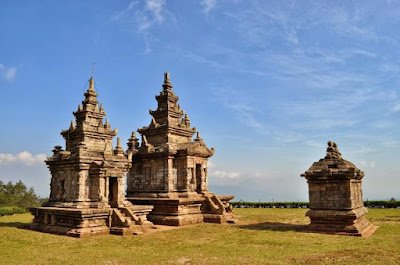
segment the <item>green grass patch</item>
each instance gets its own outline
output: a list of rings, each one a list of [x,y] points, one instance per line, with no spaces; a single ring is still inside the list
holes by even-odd
[[[24,213],[27,211],[25,208],[17,207],[0,207],[0,216],[9,215],[19,214]]]
[[[36,232],[18,228],[32,220],[32,216],[28,214],[0,217],[0,264],[102,264],[106,265],[123,264],[283,264],[398,264],[400,257],[400,209],[370,209],[368,219],[380,227],[370,238],[366,238],[308,233],[297,231],[297,227],[307,224],[308,220],[304,215],[307,209],[233,209],[240,222],[234,225],[202,224],[137,236],[124,237],[109,235],[79,239]]]

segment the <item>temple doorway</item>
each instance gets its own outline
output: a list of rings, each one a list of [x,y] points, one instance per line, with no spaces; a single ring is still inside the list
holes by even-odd
[[[109,177],[109,186],[108,201],[110,206],[113,207],[117,207],[118,205],[118,178],[116,177]]]
[[[202,166],[201,164],[196,164],[196,190],[199,194],[200,193],[202,192],[202,178],[201,174]]]

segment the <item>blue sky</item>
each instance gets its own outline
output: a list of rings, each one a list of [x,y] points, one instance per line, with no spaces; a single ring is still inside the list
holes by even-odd
[[[148,110],[156,107],[155,95],[160,92],[164,71],[169,71],[182,107],[189,115],[208,145],[217,149],[210,166],[210,189],[216,192],[234,194],[239,199],[255,201],[308,200],[307,182],[299,176],[315,161],[324,156],[328,139],[336,141],[344,157],[364,170],[364,199],[379,199],[400,198],[400,161],[398,151],[400,147],[400,34],[400,3],[396,1],[304,1],[209,0],[189,1],[166,0],[126,1],[4,1],[0,2],[0,150],[0,179],[4,181],[21,179],[43,196],[48,196],[50,175],[43,161],[55,145],[64,144],[59,132],[68,127],[74,111],[82,99],[94,61],[96,88],[112,126],[119,129],[119,135],[125,143],[132,131],[150,123]]]

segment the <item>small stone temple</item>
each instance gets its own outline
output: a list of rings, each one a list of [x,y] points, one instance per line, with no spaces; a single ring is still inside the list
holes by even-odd
[[[207,161],[214,153],[214,149],[207,146],[197,130],[192,127],[188,114],[183,111],[178,103],[178,98],[175,94],[170,80],[169,73],[165,73],[161,92],[156,98],[158,105],[156,110],[150,110],[151,120],[150,125],[137,130],[141,136],[141,146],[133,133],[129,146],[132,151],[132,166],[128,173],[127,182],[127,199],[136,204],[152,205],[154,208],[148,216],[149,220],[156,224],[171,225],[175,226],[205,222],[234,222],[229,201],[235,196],[218,196],[208,190],[208,182]]]
[[[89,235],[106,233],[123,234],[141,232],[152,225],[145,217],[152,210],[152,206],[145,206],[133,205],[125,199],[125,177],[130,165],[128,158],[136,151],[135,146],[129,145],[127,152],[123,151],[119,138],[115,149],[112,142],[117,133],[117,129],[112,129],[108,121],[103,119],[106,114],[102,106],[97,100],[93,77],[89,81],[89,86],[84,96],[84,100],[73,113],[75,119],[67,130],[63,130],[61,134],[66,141],[65,150],[60,146],[56,146],[53,151],[53,155],[45,161],[51,173],[50,195],[48,203],[43,207],[30,208],[31,213],[35,216],[33,222],[28,228],[41,231],[79,237]]]
[[[309,186],[309,197],[310,209],[306,214],[310,219],[309,231],[326,233],[343,234],[357,236],[368,236],[375,232],[377,227],[371,224],[366,218],[367,209],[363,204],[361,183],[365,173],[359,169],[352,163],[343,159],[339,151],[336,143],[329,141],[326,156],[313,164],[302,176],[306,178]]]

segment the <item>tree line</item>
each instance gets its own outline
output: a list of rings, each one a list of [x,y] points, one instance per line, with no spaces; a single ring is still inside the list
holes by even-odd
[[[231,202],[231,205],[235,208],[309,208],[309,202],[251,202],[239,201],[237,202]],[[372,201],[368,200],[364,201],[364,206],[368,208],[400,208],[400,201],[393,198],[389,200],[374,200]]]
[[[0,180],[0,216],[18,213],[22,213],[27,211],[27,208],[32,207],[39,206],[45,201],[37,195],[32,187],[28,187],[21,181],[16,182],[15,184],[12,182],[5,183]]]

